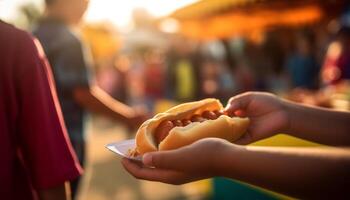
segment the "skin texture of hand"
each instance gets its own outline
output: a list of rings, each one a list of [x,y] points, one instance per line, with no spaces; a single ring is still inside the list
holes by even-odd
[[[234,113],[239,116],[244,116],[250,118],[250,124],[247,132],[244,136],[234,143],[241,144],[248,144],[274,135],[282,132],[288,129],[289,123],[289,117],[287,109],[285,102],[274,95],[269,93],[257,92],[249,92],[239,95],[235,96],[230,99],[228,104],[225,109],[229,113]]]
[[[278,133],[286,133],[293,136],[328,145],[343,146],[339,148],[304,148],[260,147],[235,145],[221,139],[209,138],[198,141],[190,145],[174,150],[147,153],[143,157],[143,163],[136,163],[123,158],[122,162],[126,170],[136,178],[173,184],[181,184],[215,176],[222,176],[239,180],[288,195],[304,199],[349,199],[348,189],[350,185],[350,149],[345,147],[350,145],[350,113],[301,105],[291,102],[282,100],[271,94],[258,92],[249,92],[231,98],[225,110],[229,115],[233,113],[239,116],[245,116],[250,118],[250,124],[246,135],[238,140],[237,144],[248,144],[271,136]]]
[[[296,137],[323,144],[334,146],[350,146],[350,136],[349,132],[350,128],[350,112],[345,112],[316,107],[308,106],[280,99],[274,95],[268,93],[256,92],[248,92],[231,98],[226,108],[225,108],[228,113],[234,113],[239,116],[245,116],[250,118],[250,124],[247,133],[234,143],[245,145],[274,135],[280,133],[284,133]]]
[[[221,165],[219,163],[226,159],[223,156],[225,151],[230,149],[231,151],[233,145],[224,140],[213,138],[207,138],[196,142],[191,145],[175,150],[170,151],[154,152],[143,155],[143,163],[135,162],[125,158],[121,161],[125,169],[136,178],[173,184],[182,184],[197,180],[203,179],[219,175]]]
[[[134,162],[125,158],[121,161],[125,169],[136,178],[141,179],[178,185],[215,176],[222,176],[239,180],[281,193],[303,199],[349,199],[348,189],[350,184],[350,175],[348,171],[350,164],[350,153],[349,149],[332,148],[299,148],[265,147],[241,146],[232,144],[220,139],[212,138],[207,138],[198,141],[190,145],[175,150],[155,152],[149,153],[144,155],[142,163],[138,162]]]

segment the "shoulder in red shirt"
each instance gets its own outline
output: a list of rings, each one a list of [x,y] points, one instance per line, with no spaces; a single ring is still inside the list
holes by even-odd
[[[0,21],[0,156],[2,160],[0,167],[0,192],[1,198],[8,199],[35,199],[36,190],[45,189],[59,185],[66,181],[76,179],[81,173],[81,169],[72,150],[63,121],[61,112],[57,98],[50,68],[40,47],[39,43],[28,34]]]

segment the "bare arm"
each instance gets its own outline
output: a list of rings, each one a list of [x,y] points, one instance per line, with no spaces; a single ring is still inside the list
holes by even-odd
[[[40,200],[70,200],[70,189],[69,184],[70,183],[66,182],[65,183],[50,189],[41,190],[37,193],[39,193]]]
[[[350,113],[315,107],[311,107],[298,104],[290,102],[286,102],[288,111],[290,118],[290,123],[288,128],[287,133],[294,136],[324,144],[338,146],[350,146]]]
[[[225,160],[227,161],[221,165],[224,176],[236,179],[278,192],[299,198],[312,199],[339,198],[350,197],[347,191],[350,185],[350,153],[349,149],[339,149],[299,148],[285,148],[251,147],[245,148],[231,149]]]
[[[143,156],[143,165],[152,166],[156,168],[149,168],[123,159],[123,166],[133,175],[138,178],[175,184],[180,184],[215,176],[223,176],[239,180],[289,195],[307,199],[345,199],[350,197],[348,190],[350,183],[350,149],[332,148],[283,148],[238,146],[221,140],[211,138],[198,141],[193,144],[176,150],[150,153]],[[271,94],[255,92],[251,92],[233,97],[226,108],[226,111],[249,117],[250,123],[247,133],[236,142],[240,144],[248,144],[271,136],[278,133],[288,133],[297,137],[306,139],[325,144],[350,146],[350,113],[329,110],[305,106],[282,100]]]
[[[84,107],[90,111],[96,113],[98,113],[123,122],[132,125],[136,127],[142,123],[144,117],[143,115],[139,115],[130,107],[114,99],[109,95],[98,87],[95,86],[90,89],[84,88],[78,88],[74,90],[74,97],[77,102]]]
[[[283,148],[261,147],[251,147],[239,146],[220,140],[211,138],[199,141],[189,146],[170,151],[155,152],[144,155],[143,162],[146,166],[153,166],[156,168],[149,168],[125,159],[123,161],[124,167],[133,175],[137,178],[174,184],[181,184],[193,181],[216,176],[222,176],[239,180],[265,188],[291,196],[308,199],[319,199],[330,198],[341,199],[349,196],[348,189],[350,185],[350,149],[328,148]]]

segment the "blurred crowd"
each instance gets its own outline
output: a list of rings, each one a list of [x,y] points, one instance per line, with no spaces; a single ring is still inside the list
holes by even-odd
[[[247,91],[266,91],[274,93],[293,101],[312,105],[335,108],[343,110],[350,110],[350,20],[350,11],[346,11],[338,18],[316,24],[293,27],[276,27],[268,31],[222,39],[206,41],[187,37],[179,33],[162,31],[157,20],[151,17],[145,10],[139,9],[133,12],[133,29],[127,32],[120,31],[110,23],[80,23],[88,5],[88,1],[46,0],[46,9],[43,18],[33,23],[33,33],[41,43],[37,48],[46,54],[40,61],[46,65],[49,71],[52,70],[60,106],[57,116],[61,114],[61,107],[66,126],[62,126],[59,136],[67,129],[70,141],[64,143],[70,151],[71,145],[77,157],[73,156],[72,163],[84,167],[85,163],[86,140],[84,132],[84,120],[86,111],[103,115],[122,123],[134,132],[145,119],[176,104],[212,97],[220,99],[224,105],[231,96]],[[73,199],[79,184],[78,171],[75,178],[70,177]],[[54,91],[54,97],[49,96],[49,101],[56,98]],[[55,87],[51,81],[48,88]]]
[[[252,37],[242,37],[212,41],[199,41],[176,34],[164,34],[149,26],[140,26],[135,29],[151,29],[150,37],[161,38],[162,45],[158,45],[156,40],[153,44],[130,45],[120,42],[114,53],[110,51],[110,56],[101,59],[97,52],[93,55],[98,62],[95,69],[98,84],[114,97],[128,104],[135,105],[145,104],[148,110],[152,112],[156,104],[165,100],[177,102],[183,102],[210,97],[220,98],[224,103],[231,96],[246,91],[256,90],[272,92],[296,101],[310,104],[331,107],[331,94],[347,87],[346,80],[350,78],[350,56],[349,52],[350,30],[345,20],[334,20],[328,23],[295,28],[278,28],[263,34]],[[110,36],[117,33],[109,31]],[[87,42],[91,41],[87,36]],[[102,29],[108,30],[106,26]]]

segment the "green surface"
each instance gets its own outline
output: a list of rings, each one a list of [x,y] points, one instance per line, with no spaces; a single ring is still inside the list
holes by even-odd
[[[256,189],[249,186],[236,181],[224,178],[219,177],[213,179],[213,193],[212,200],[227,200],[238,199],[242,200],[247,199],[270,200],[273,200],[280,199],[275,196],[271,194],[265,192],[261,190]]]

